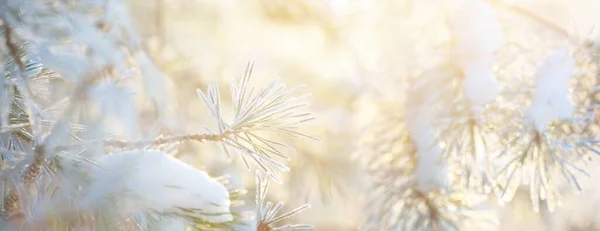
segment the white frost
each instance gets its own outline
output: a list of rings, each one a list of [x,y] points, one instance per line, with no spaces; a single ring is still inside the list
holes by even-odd
[[[575,60],[570,56],[566,50],[559,50],[553,52],[548,56],[543,64],[539,68],[536,77],[536,87],[531,106],[526,112],[526,123],[532,124],[538,131],[542,132],[547,125],[553,120],[570,118],[574,110],[574,105],[570,98],[569,93],[570,79],[575,73]]]
[[[102,205],[104,197],[112,193],[128,195],[121,204],[124,211],[118,211],[125,213],[134,213],[151,210],[167,213],[179,213],[179,208],[200,209],[204,214],[219,213],[229,214],[205,217],[214,222],[220,222],[232,219],[229,210],[230,203],[227,189],[208,175],[175,158],[158,151],[129,151],[105,156],[98,159],[97,163],[100,167],[92,170],[90,174],[92,185],[83,201],[84,206],[96,207]]]

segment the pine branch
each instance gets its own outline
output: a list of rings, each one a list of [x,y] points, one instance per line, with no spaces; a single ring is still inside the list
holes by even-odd
[[[40,174],[42,167],[46,164],[46,160],[48,153],[54,153],[54,149],[48,151],[46,145],[54,139],[62,126],[64,121],[70,116],[80,100],[85,99],[85,95],[88,89],[101,77],[103,73],[112,71],[109,67],[102,68],[100,72],[95,74],[90,75],[76,87],[68,107],[63,113],[60,122],[53,124],[50,130],[50,135],[45,139],[36,136],[41,132],[41,124],[37,121],[35,104],[32,102],[32,98],[23,75],[26,71],[26,67],[19,54],[20,49],[13,39],[13,29],[7,24],[4,18],[4,36],[5,42],[10,56],[18,66],[19,72],[19,78],[17,84],[19,91],[22,95],[23,99],[31,102],[26,102],[25,108],[27,109],[26,113],[29,117],[27,122],[5,126],[0,129],[0,132],[9,132],[16,129],[28,128],[32,128],[34,137],[32,141],[36,142],[32,161],[26,169],[18,186],[28,190],[33,185]],[[9,219],[15,215],[20,214],[19,207],[20,198],[16,189],[12,189],[8,193],[4,200],[2,211],[2,215]]]
[[[287,145],[262,136],[258,132],[266,132],[281,135],[286,135],[297,138],[319,139],[298,131],[299,125],[307,121],[314,119],[310,113],[303,112],[300,110],[308,105],[304,102],[305,96],[293,96],[303,86],[299,86],[289,89],[278,79],[260,90],[249,86],[249,82],[253,69],[253,65],[251,61],[247,66],[245,74],[238,82],[231,81],[231,91],[234,114],[233,120],[228,122],[223,118],[220,92],[216,84],[209,85],[206,94],[198,89],[197,94],[204,102],[209,112],[217,124],[217,131],[206,128],[208,132],[215,134],[224,134],[229,131],[240,131],[231,133],[231,137],[224,137],[221,143],[226,153],[231,157],[229,148],[236,150],[249,169],[248,159],[253,160],[263,171],[271,173],[274,179],[278,181],[280,172],[290,170],[287,166],[274,159],[273,155],[289,160],[289,158],[281,149],[293,149]]]
[[[32,163],[27,167],[21,183],[23,187],[27,189],[32,186],[39,174],[45,158],[45,150],[42,145],[36,146]],[[4,22],[4,34],[5,44],[8,49],[10,55],[19,68],[20,74],[21,75],[25,72],[25,65],[19,56],[18,53],[19,48],[13,40],[13,31],[6,19],[2,18]],[[10,218],[18,212],[19,197],[17,191],[13,189],[9,193],[4,200],[3,209],[2,213],[6,218]],[[32,104],[27,104],[29,123],[34,130],[39,131],[39,129],[35,129],[37,123],[32,108]],[[21,93],[24,94],[23,98],[28,100],[32,99],[29,96],[28,91],[23,81],[20,89],[22,89]],[[24,80],[22,75],[20,79]]]
[[[256,225],[257,231],[268,231],[281,230],[285,231],[292,230],[310,230],[315,228],[315,226],[311,224],[290,224],[282,225],[277,227],[274,223],[284,220],[310,208],[310,204],[306,204],[283,214],[278,214],[284,205],[285,204],[281,201],[276,204],[270,201],[267,201],[267,193],[270,183],[269,181],[271,177],[270,175],[262,175],[260,171],[256,171],[255,175],[256,193],[256,199],[255,199],[257,208],[256,217]]]

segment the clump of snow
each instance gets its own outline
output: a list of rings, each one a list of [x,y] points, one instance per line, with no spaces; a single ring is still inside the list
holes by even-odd
[[[434,130],[430,123],[434,113],[431,112],[427,106],[421,106],[419,107],[413,107],[408,109],[406,122],[408,131],[410,132],[411,138],[418,151],[417,164],[414,175],[416,179],[418,189],[423,192],[427,192],[436,189],[444,189],[448,187],[449,182],[448,167],[446,163],[440,159],[442,151],[439,145],[435,144],[435,137]]]
[[[164,213],[177,213],[181,212],[180,208],[193,209],[198,209],[204,214],[226,214],[228,215],[208,216],[204,218],[214,222],[221,222],[231,220],[229,195],[227,189],[207,174],[175,158],[158,151],[128,151],[100,157],[96,161],[99,167],[91,170],[90,175],[92,184],[82,202],[84,206],[93,207],[101,206],[109,195],[113,194],[125,201],[119,202],[122,206],[120,212],[127,214],[131,214],[151,210]],[[123,197],[118,195],[128,195]]]
[[[492,70],[495,53],[502,45],[502,29],[491,6],[485,1],[477,0],[464,0],[459,6],[450,24],[450,29],[454,39],[453,60],[462,71],[464,75],[463,90],[464,94],[473,104],[473,106],[479,106],[493,101],[499,93],[499,87],[493,75]]]
[[[420,191],[425,192],[431,191],[437,189],[446,189],[449,183],[448,174],[448,168],[447,164],[440,159],[441,153],[441,149],[439,146],[431,147],[426,147],[420,146],[419,148],[417,166],[414,174],[416,178],[417,182],[417,186]]]
[[[489,60],[482,58],[482,59],[474,62],[467,66],[463,70],[464,75],[463,88],[463,94],[475,105],[482,105],[494,101],[497,96],[500,92],[500,88],[493,74],[492,69],[493,63]]]
[[[553,52],[548,56],[543,64],[539,68],[536,77],[536,87],[530,108],[526,112],[526,122],[533,125],[537,131],[542,132],[547,125],[553,120],[570,118],[574,110],[574,105],[569,95],[570,78],[575,74],[575,60],[570,56],[566,50],[559,50]]]

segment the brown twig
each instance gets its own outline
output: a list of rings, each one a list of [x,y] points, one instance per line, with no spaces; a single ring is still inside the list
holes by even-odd
[[[18,52],[19,49],[13,40],[13,35],[12,37],[13,32],[12,28],[5,22],[3,26],[4,26],[4,30],[5,34],[4,39],[5,37],[5,44],[7,47],[10,55],[14,60],[17,64],[20,70],[24,70],[25,69],[25,65],[19,57]],[[2,21],[7,21],[5,20],[4,20]]]

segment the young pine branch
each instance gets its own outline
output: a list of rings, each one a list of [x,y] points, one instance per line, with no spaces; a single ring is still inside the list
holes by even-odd
[[[274,159],[274,155],[289,161],[289,158],[282,149],[295,150],[286,144],[273,140],[264,133],[270,133],[300,138],[318,139],[298,131],[300,124],[313,119],[311,114],[299,110],[308,105],[303,101],[307,96],[292,96],[303,86],[287,89],[278,79],[259,91],[248,86],[253,67],[253,63],[249,63],[243,78],[237,83],[232,80],[231,87],[234,111],[234,119],[229,123],[223,118],[219,91],[216,84],[209,85],[206,94],[199,90],[196,91],[207,107],[210,114],[217,123],[216,130],[205,127],[206,133],[167,136],[149,140],[132,141],[115,139],[103,140],[106,147],[125,149],[133,149],[179,143],[188,141],[207,142],[207,141],[220,143],[230,158],[232,150],[240,154],[246,166],[250,167],[248,159],[250,159],[258,165],[260,169],[271,174],[275,180],[279,180],[279,173],[290,169],[285,165]]]

